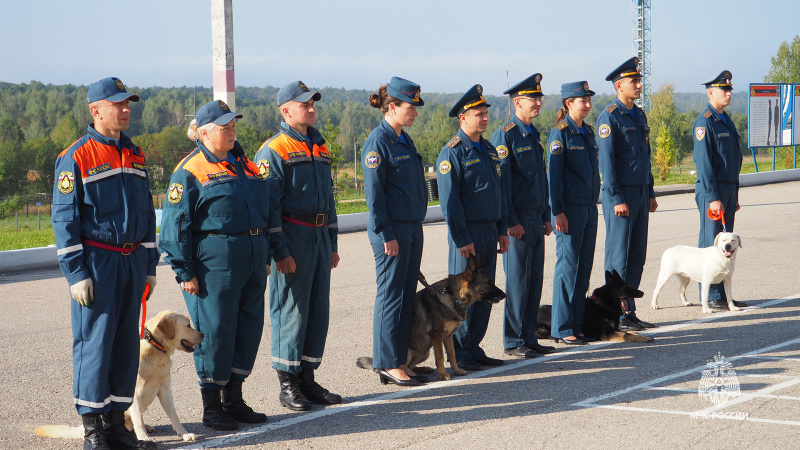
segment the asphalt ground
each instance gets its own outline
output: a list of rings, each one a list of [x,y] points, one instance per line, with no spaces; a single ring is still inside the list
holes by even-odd
[[[202,436],[197,443],[181,443],[156,401],[145,414],[145,421],[157,427],[152,435],[162,448],[684,448],[796,448],[800,421],[800,332],[798,328],[800,181],[741,189],[736,231],[742,239],[733,286],[735,298],[751,305],[743,311],[703,315],[699,305],[684,307],[679,302],[677,280],[671,280],[660,295],[660,311],[649,310],[662,252],[673,245],[696,245],[699,217],[692,194],[659,196],[659,210],[651,215],[648,259],[641,287],[646,296],[637,302],[639,317],[657,324],[653,344],[597,343],[577,348],[557,344],[556,354],[529,360],[512,359],[502,354],[502,302],[495,306],[483,346],[490,356],[506,359],[506,365],[411,389],[379,385],[377,374],[355,367],[356,357],[371,355],[375,283],[373,258],[365,232],[343,234],[339,239],[341,261],[332,278],[330,327],[325,356],[316,380],[345,398],[345,404],[297,414],[278,405],[278,380],[269,362],[270,326],[267,317],[256,366],[244,386],[245,399],[254,408],[270,415],[265,425],[245,425],[236,433],[216,432],[201,425],[201,399],[191,356],[178,351],[173,359],[173,392],[179,417],[189,431]],[[81,441],[38,438],[32,430],[43,424],[80,424],[72,402],[71,338],[67,284],[58,269],[0,275],[0,314],[4,318],[0,335],[0,448],[80,448]],[[426,225],[422,270],[430,282],[447,276],[446,228],[443,222]],[[148,306],[148,317],[163,309],[187,311],[169,266],[158,266],[159,283]],[[731,382],[720,387],[730,395],[717,404],[699,395],[699,386],[715,357],[724,358],[721,372]],[[556,239],[547,238],[543,304],[550,304]],[[600,219],[591,288],[603,283],[604,222]],[[697,304],[698,290],[693,285],[686,293]],[[505,285],[500,261],[497,286]]]

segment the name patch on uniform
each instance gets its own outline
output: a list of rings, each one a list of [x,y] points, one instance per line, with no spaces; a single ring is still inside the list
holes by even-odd
[[[508,149],[505,145],[501,145],[496,148],[499,158],[504,159],[508,156]]]
[[[110,163],[107,163],[100,166],[95,167],[87,170],[87,174],[90,176],[103,172],[110,169],[111,168]]]
[[[470,160],[464,162],[465,166],[468,167],[472,165],[476,164],[480,162],[480,159],[474,159]]]
[[[561,154],[563,151],[563,144],[562,142],[558,140],[554,140],[549,146],[549,150],[551,154],[556,155]]]
[[[288,154],[287,152],[287,157],[290,158],[304,157],[308,155],[304,152],[289,152]]]
[[[319,156],[327,159],[330,159],[328,152],[320,151],[319,154]]]
[[[570,145],[569,150],[583,150],[586,148],[583,146],[571,146]]]
[[[168,191],[168,201],[172,204],[176,204],[180,202],[182,198],[183,190],[184,189],[182,185],[177,183],[170,184]]]
[[[445,160],[440,163],[439,168],[439,172],[442,174],[446,174],[450,172],[451,168],[452,168],[450,163],[446,160]]]
[[[600,138],[606,138],[610,136],[611,132],[610,126],[607,124],[602,124],[599,129],[599,133]]]
[[[698,141],[702,141],[705,135],[706,131],[705,127],[697,127],[695,130],[695,136]]]
[[[730,133],[719,133],[717,136],[720,138],[725,138],[730,137]]]
[[[372,151],[366,155],[365,159],[365,163],[366,167],[374,169],[380,165],[381,161],[380,155],[376,152]]]
[[[141,170],[147,170],[147,165],[134,162],[132,165],[135,168]]]
[[[412,157],[409,155],[401,155],[395,158],[396,162],[399,162],[410,159]]]
[[[266,178],[269,177],[270,173],[270,164],[268,160],[259,160],[257,164],[257,166],[259,169],[259,174],[262,178]]]
[[[533,150],[532,149],[532,147],[528,146],[524,147],[523,147],[516,149],[517,153],[521,153],[529,151]]]
[[[227,171],[222,171],[224,172],[219,172],[211,174],[207,174],[208,178],[211,179],[215,179],[229,175]]]
[[[60,193],[67,194],[71,193],[74,189],[74,182],[75,178],[73,173],[68,171],[64,171],[59,174],[58,181],[58,188]]]

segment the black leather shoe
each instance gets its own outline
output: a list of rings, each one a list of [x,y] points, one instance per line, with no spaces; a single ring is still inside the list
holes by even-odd
[[[562,338],[558,338],[558,341],[564,344],[569,345],[586,345],[587,343],[579,338],[569,339]]]
[[[632,321],[627,317],[623,317],[620,321],[618,328],[618,331],[640,331],[644,329]]]
[[[719,301],[708,301],[709,307],[714,309],[727,310],[729,309],[728,305],[726,301],[719,300]],[[747,307],[747,304],[744,302],[734,300],[733,302],[734,306],[739,307]]]
[[[552,346],[547,346],[536,343],[528,345],[529,348],[537,352],[538,354],[543,355],[549,354],[555,352],[556,348]]]
[[[298,380],[296,375],[288,372],[278,371],[277,370],[281,389],[279,395],[279,401],[281,405],[295,411],[307,411],[311,409],[310,403],[303,394],[300,389]]]
[[[642,328],[654,328],[657,326],[653,324],[642,320],[638,318],[635,314],[635,312],[632,312],[627,315],[628,319],[635,324]]]
[[[413,378],[406,380],[395,377],[385,370],[381,369],[378,372],[380,379],[381,384],[385,385],[389,383],[392,383],[399,386],[419,386],[423,384],[417,379]]]
[[[315,381],[314,376],[314,370],[309,368],[303,368],[301,372],[296,376],[298,377],[300,390],[307,399],[312,402],[317,404],[328,405],[340,404],[342,401],[342,396],[330,392]]]
[[[101,415],[96,413],[89,413],[81,416],[84,427],[84,450],[111,450],[107,443]]]
[[[479,371],[483,369],[483,368],[479,363],[472,359],[466,359],[468,360],[457,361],[459,368],[466,370],[475,371]]]
[[[221,391],[221,400],[224,411],[233,419],[238,422],[243,423],[255,424],[267,422],[268,418],[266,414],[256,412],[249,406],[245,402],[242,397],[242,385],[243,381],[231,378],[227,384]]]
[[[579,335],[577,337],[587,343],[596,342],[599,340],[585,335]]]
[[[540,355],[535,351],[526,346],[522,345],[524,346],[520,346],[512,348],[508,348],[504,350],[504,354],[520,358],[534,358]]]
[[[201,388],[201,393],[203,406],[202,421],[203,425],[216,430],[227,431],[239,430],[239,423],[229,416],[222,406],[220,390],[213,390],[205,388]]]
[[[491,358],[485,355],[481,357],[474,357],[475,362],[483,366],[502,366],[504,363],[504,361],[500,359]]]
[[[112,410],[102,415],[103,422],[105,423],[105,431],[106,443],[111,449],[130,450],[137,450],[141,449],[148,450],[153,450],[157,448],[156,442],[138,440],[134,432],[128,430],[125,426],[124,411],[120,410]]]

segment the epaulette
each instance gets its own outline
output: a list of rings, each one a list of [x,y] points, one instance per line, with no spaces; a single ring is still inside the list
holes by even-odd
[[[712,112],[707,110],[703,115],[703,117],[707,118],[711,118],[712,116]]]
[[[446,144],[446,146],[452,148],[460,142],[460,138],[457,136],[450,141]]]
[[[563,122],[559,122],[555,127],[557,130],[561,130],[565,129],[568,125],[569,124],[565,121],[561,121]]]
[[[506,132],[514,128],[517,125],[513,122],[510,122],[502,128],[503,129],[501,130]]]
[[[618,108],[616,103],[612,103],[606,110],[606,112],[611,113]]]

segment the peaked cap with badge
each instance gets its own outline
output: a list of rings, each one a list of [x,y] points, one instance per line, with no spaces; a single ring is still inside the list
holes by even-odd
[[[512,99],[519,96],[534,97],[542,97],[543,95],[540,83],[542,78],[541,73],[535,73],[503,92],[503,94],[509,95]]]
[[[640,61],[638,57],[631,57],[610,73],[604,80],[615,82],[622,78],[631,77],[643,77],[639,69],[639,63]]]
[[[456,117],[474,107],[483,106],[489,107],[491,105],[487,103],[482,94],[483,90],[481,84],[476,84],[467,91],[449,111],[449,117]]]
[[[386,87],[387,94],[397,99],[416,106],[423,106],[424,102],[420,97],[421,89],[419,85],[405,79],[397,77],[392,77],[392,78]]]
[[[579,81],[575,82],[565,83],[561,85],[561,93],[562,99],[582,97],[590,97],[595,95],[595,92],[589,89],[588,82],[584,81]]]
[[[715,87],[724,90],[732,90],[733,88],[731,83],[732,75],[730,71],[724,70],[717,76],[713,79],[701,84],[703,84],[708,88],[713,88]]]

